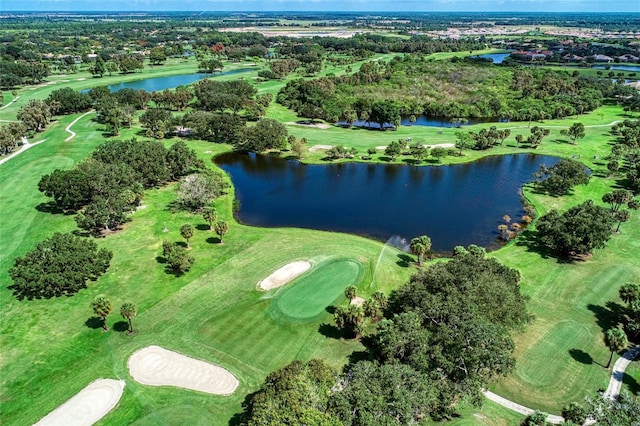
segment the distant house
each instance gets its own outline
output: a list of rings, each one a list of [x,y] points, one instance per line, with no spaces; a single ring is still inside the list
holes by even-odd
[[[533,61],[545,60],[548,57],[554,54],[550,51],[515,51],[511,53],[511,57],[518,59],[518,57],[524,60]]]
[[[640,91],[640,81],[636,81],[632,82],[626,83],[626,85],[634,88]]]
[[[564,56],[563,55],[563,60],[565,60],[567,62],[581,62],[585,60],[585,58],[581,56],[573,54],[568,54]]]
[[[638,56],[630,55],[632,54],[625,54],[617,57],[618,61],[623,62],[635,63],[639,61],[640,59]]]
[[[590,57],[592,58],[594,62],[601,62],[610,63],[614,61],[614,59],[613,58],[606,55],[601,54],[597,54]]]

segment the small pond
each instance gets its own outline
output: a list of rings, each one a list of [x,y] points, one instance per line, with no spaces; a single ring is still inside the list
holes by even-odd
[[[593,66],[592,68],[601,70],[614,71],[618,71],[639,72],[640,74],[640,65],[599,65],[597,66]]]
[[[503,62],[509,55],[510,57],[510,52],[506,52],[508,53],[495,53],[485,54],[473,56],[472,57],[488,58],[492,60],[494,64],[499,64]]]
[[[524,214],[519,193],[523,184],[533,180],[533,173],[539,169],[540,164],[553,165],[559,160],[554,157],[526,154],[487,157],[471,163],[447,166],[420,166],[353,163],[318,165],[305,165],[296,161],[251,154],[231,153],[216,157],[214,162],[231,175],[239,207],[236,213],[238,220],[245,224],[266,227],[297,227],[353,233],[384,241],[396,235],[407,240],[425,234],[431,237],[434,251],[450,251],[457,245],[476,244],[487,247],[496,247],[497,227],[506,213],[516,221]]]
[[[499,122],[500,120],[492,118],[470,118],[462,123],[454,123],[450,118],[442,117],[436,117],[424,115],[416,115],[416,121],[412,124],[409,116],[401,118],[401,126],[417,126],[440,127],[446,127],[450,128],[485,123]],[[364,120],[358,119],[352,126],[357,127],[375,129],[379,129],[380,125],[377,123],[364,121]],[[385,123],[384,127],[389,129],[394,128],[393,123]],[[342,121],[339,121],[335,123],[342,126],[346,126],[346,122]]]
[[[241,68],[212,74],[210,73],[193,73],[161,77],[157,77],[109,85],[108,88],[113,92],[124,89],[145,90],[151,92],[175,88],[182,85],[187,85],[205,78],[213,78],[224,75],[229,75],[240,74],[250,72],[256,70],[253,68]],[[87,93],[89,89],[82,91]]]

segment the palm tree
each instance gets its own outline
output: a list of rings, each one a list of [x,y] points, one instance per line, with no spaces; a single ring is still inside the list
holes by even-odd
[[[223,239],[224,235],[228,232],[229,227],[227,222],[223,220],[218,220],[214,225],[214,229],[216,233],[220,238],[220,244],[223,244]]]
[[[217,219],[217,214],[216,209],[212,206],[204,209],[202,215],[204,220],[209,223],[209,230],[212,231],[213,229],[213,224]]]
[[[376,291],[378,292],[373,293],[371,297],[372,300],[376,301],[380,308],[386,308],[387,304],[387,299],[386,295],[382,292],[380,291]]]
[[[351,285],[347,287],[346,287],[344,291],[345,297],[347,297],[350,301],[350,302],[355,298],[357,297],[357,289],[355,286]]]
[[[112,309],[111,303],[107,297],[103,295],[97,295],[91,304],[91,309],[92,307],[94,313],[103,320],[103,330],[107,331],[108,329],[106,321],[106,317],[108,316]]]
[[[413,253],[418,256],[418,263],[421,267],[423,265],[422,261],[424,255],[430,251],[431,247],[431,240],[428,236],[424,235],[425,236],[421,236],[413,238],[410,243],[410,248]]]
[[[372,298],[371,299],[365,300],[362,306],[363,307],[363,311],[365,316],[370,318],[375,321],[378,317],[378,312],[380,308],[380,306],[376,300]]]
[[[187,223],[188,224],[184,224],[180,229],[180,232],[183,238],[185,238],[187,245],[187,249],[190,249],[189,240],[189,239],[193,237],[194,231],[194,229],[192,225]]]
[[[131,319],[135,317],[137,314],[137,310],[136,305],[130,302],[126,302],[121,306],[120,311],[121,315],[123,318],[128,320],[129,326],[128,333],[132,333],[133,331]]]
[[[362,307],[358,305],[351,305],[351,304],[345,307],[338,307],[334,313],[334,317],[337,327],[342,330],[345,336],[354,338],[358,336],[361,331],[361,326],[364,319],[364,312]]]
[[[628,343],[627,337],[624,331],[617,327],[607,330],[605,334],[605,343],[611,351],[610,357],[606,367],[607,370],[610,366],[614,352],[618,352],[627,347]]]

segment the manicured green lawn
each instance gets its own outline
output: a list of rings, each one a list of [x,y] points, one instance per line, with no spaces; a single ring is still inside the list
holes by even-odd
[[[341,303],[341,290],[353,279],[364,298],[379,289],[388,293],[408,279],[416,266],[399,267],[397,251],[380,243],[352,235],[297,229],[264,229],[240,225],[232,219],[233,192],[217,201],[217,210],[232,224],[222,246],[199,215],[172,211],[169,206],[174,197],[174,186],[147,191],[143,204],[123,230],[96,241],[114,252],[113,264],[105,275],[72,297],[47,300],[17,301],[6,287],[12,283],[7,272],[15,259],[55,232],[76,230],[74,218],[54,211],[36,187],[41,175],[59,168],[68,168],[85,157],[102,141],[102,127],[87,116],[73,126],[78,136],[67,143],[64,128],[79,115],[62,118],[34,140],[46,140],[0,166],[0,246],[0,348],[0,420],[7,424],[32,424],[98,377],[121,378],[127,383],[120,405],[100,423],[105,424],[224,424],[240,410],[244,396],[256,389],[268,373],[296,359],[324,358],[338,369],[361,344],[336,338],[327,304]],[[523,272],[522,291],[530,296],[529,309],[535,318],[523,333],[516,337],[516,372],[495,385],[492,390],[525,405],[557,413],[564,404],[606,386],[609,375],[601,366],[609,357],[601,336],[610,322],[619,285],[640,278],[640,215],[636,213],[607,246],[582,263],[563,263],[539,255],[522,242],[512,243],[492,255]],[[536,153],[569,156],[576,155],[596,173],[588,186],[577,188],[572,197],[555,198],[524,191],[541,214],[551,208],[565,209],[586,199],[598,200],[616,185],[615,179],[600,178],[611,138],[607,124],[625,118],[618,107],[605,106],[590,115],[538,124],[553,129]],[[241,383],[237,392],[229,397],[218,397],[172,388],[147,387],[130,380],[125,362],[134,351],[151,343],[224,366],[234,373]],[[356,272],[349,266],[330,273],[344,275],[322,302],[313,300],[315,286],[300,285],[314,270],[277,294],[256,292],[256,283],[282,265],[298,259],[351,259],[362,267]],[[455,130],[403,125],[397,132],[337,128],[321,129],[290,125],[290,133],[309,138],[309,144],[342,144],[364,150],[404,137],[421,138],[427,143],[453,143]],[[181,241],[179,227],[188,221],[197,227],[190,253],[197,259],[191,271],[179,277],[167,274],[159,260],[162,240]],[[454,420],[453,424],[517,425],[522,417],[488,402],[482,409],[464,408],[465,418]],[[486,155],[533,151],[513,146],[516,133],[528,134],[527,123],[502,123],[497,126],[514,128],[506,145],[486,152],[467,151],[463,157],[447,157],[446,162],[468,161]],[[107,321],[112,329],[106,333],[92,327],[90,301],[100,292],[110,296],[115,309]],[[138,317],[133,320],[138,334],[125,336],[117,309],[125,300],[138,304]],[[587,128],[587,136],[576,145],[569,144],[558,132],[575,121],[602,127]],[[230,147],[189,140],[188,144],[206,161]],[[294,317],[321,306],[311,321],[295,321],[273,314],[273,307],[284,300],[285,311]],[[270,106],[268,115],[283,121],[295,121],[295,115],[280,106]],[[263,91],[274,91],[281,82],[257,85]],[[305,161],[322,162],[321,155],[305,154]],[[124,130],[122,137],[134,136],[138,129]],[[314,282],[322,281],[325,275],[314,277]],[[45,87],[36,96],[46,97]],[[631,372],[638,382],[637,368]]]
[[[329,306],[343,295],[344,289],[348,286],[356,284],[362,275],[362,265],[357,261],[349,259],[328,259],[316,266],[307,274],[297,279],[276,296],[273,304],[275,309],[284,319],[297,320],[305,320],[312,319],[323,312]]]

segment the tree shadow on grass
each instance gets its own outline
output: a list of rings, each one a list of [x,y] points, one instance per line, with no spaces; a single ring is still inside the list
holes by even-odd
[[[623,378],[623,384],[627,386],[627,388],[632,394],[636,395],[640,395],[640,383],[633,377],[627,373],[624,373]]]
[[[405,268],[409,267],[410,264],[413,263],[414,259],[410,256],[406,254],[398,254],[397,256],[399,260],[395,263],[399,266]]]
[[[66,212],[62,209],[53,201],[41,203],[35,207],[37,211],[45,213],[52,214],[57,215],[55,214],[72,215],[76,213],[72,211]]]
[[[318,332],[324,336],[328,338],[335,339],[339,339],[344,336],[343,335],[342,331],[335,326],[330,324],[324,323],[318,327]]]
[[[558,256],[554,251],[541,241],[538,237],[537,232],[527,229],[526,229],[518,235],[516,245],[526,247],[528,252],[537,253],[541,258],[545,259],[554,258],[560,264],[572,264],[585,259],[579,256],[567,257]]]
[[[128,329],[128,322],[124,321],[118,321],[113,325],[113,329],[118,332],[126,332]]]
[[[195,226],[196,229],[202,231],[209,231],[210,229],[210,228],[209,224],[199,224]]]
[[[349,362],[344,368],[348,368],[350,364],[351,365],[361,361],[370,360],[371,360],[371,357],[368,351],[354,351],[348,356]]]
[[[580,349],[577,349],[573,348],[575,349],[570,349],[569,352],[570,356],[575,360],[581,363],[586,365],[590,365],[595,363],[599,365],[601,365],[600,364],[594,361],[590,354]]]
[[[211,244],[215,244],[219,245],[221,241],[219,237],[208,237],[206,240],[207,243]]]
[[[248,413],[248,409],[250,406],[253,399],[258,392],[258,391],[247,394],[241,405],[242,407],[242,411],[233,415],[229,421],[228,426],[237,426],[246,425],[249,420]]]
[[[596,322],[603,332],[605,332],[610,329],[617,327],[624,317],[624,307],[618,303],[612,302],[607,302],[606,307],[590,304],[586,307],[595,314]]]
[[[92,329],[99,329],[103,328],[103,322],[102,318],[96,316],[88,318],[85,322],[85,326]]]

